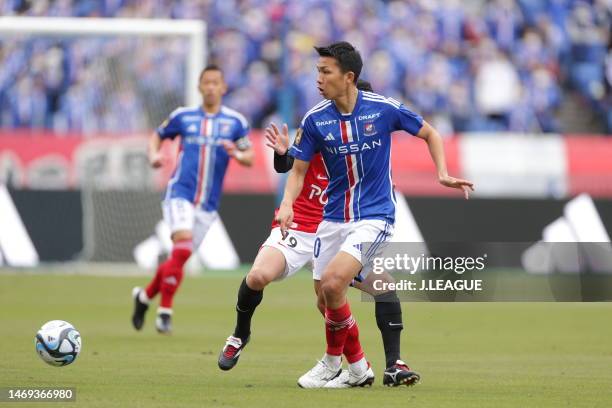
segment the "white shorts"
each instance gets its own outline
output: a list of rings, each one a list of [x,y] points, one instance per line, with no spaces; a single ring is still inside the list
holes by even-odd
[[[283,279],[294,274],[300,269],[311,262],[313,258],[313,247],[315,239],[315,234],[294,230],[289,230],[287,235],[284,240],[279,227],[275,227],[271,231],[270,235],[262,245],[262,247],[267,246],[275,248],[282,252],[286,261],[286,265],[284,274],[276,280]]]
[[[162,202],[162,207],[164,220],[169,227],[172,233],[183,230],[187,230],[192,232],[192,238],[194,249],[199,247],[211,226],[218,216],[217,211],[205,211],[201,209],[196,209],[191,201],[181,198],[174,198]]]
[[[393,225],[383,220],[362,220],[360,221],[345,223],[324,221],[320,224],[316,233],[314,248],[314,257],[313,280],[320,280],[326,268],[329,263],[339,251],[344,251],[352,256],[363,265],[367,264],[377,254],[386,246],[393,234]],[[367,247],[367,253],[362,254],[362,243],[373,243]],[[361,273],[357,276],[363,280],[367,274],[363,275]]]

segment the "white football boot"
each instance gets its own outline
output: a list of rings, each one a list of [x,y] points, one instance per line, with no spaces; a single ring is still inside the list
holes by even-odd
[[[342,388],[363,387],[370,386],[373,384],[375,377],[374,373],[369,363],[368,364],[368,368],[364,372],[358,373],[352,371],[350,365],[348,370],[344,370],[340,375],[326,383],[323,388]]]
[[[314,367],[298,379],[298,385],[302,388],[322,388],[330,381],[338,377],[342,371],[341,366],[336,369],[329,366],[321,359]]]

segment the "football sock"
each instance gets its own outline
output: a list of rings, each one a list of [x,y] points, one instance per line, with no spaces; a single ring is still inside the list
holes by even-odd
[[[375,301],[375,312],[377,324],[382,336],[383,343],[387,367],[393,366],[396,361],[400,359],[400,353],[401,331],[403,328],[401,305],[395,291],[391,291],[374,297]]]
[[[333,356],[341,356],[343,352],[347,337],[349,328],[356,324],[351,312],[348,302],[339,308],[335,309],[326,308],[325,317],[325,323],[327,347],[326,353]]]
[[[167,261],[160,266],[162,273],[160,285],[161,298],[160,302],[160,306],[164,308],[172,308],[173,297],[178,289],[183,278],[183,267],[191,255],[192,251],[192,242],[190,238],[189,240],[177,241],[174,245],[171,255]]]
[[[162,273],[162,268],[165,263],[161,263],[158,267],[155,275],[149,284],[146,288],[141,294],[145,293],[148,299],[152,299],[159,293],[162,276],[163,272]],[[141,300],[142,302],[142,297]]]
[[[257,306],[261,303],[263,296],[263,290],[257,291],[249,288],[246,282],[246,278],[244,278],[240,285],[236,307],[237,317],[235,330],[233,336],[240,338],[243,342],[248,338],[250,334],[251,320]]]
[[[362,356],[363,357],[354,362],[349,364],[349,370],[354,373],[358,374],[363,373],[368,369],[368,364],[366,359]]]
[[[351,364],[363,359],[364,355],[361,345],[359,341],[359,331],[357,323],[353,319],[353,324],[348,327],[346,340],[344,346],[343,353],[346,357],[349,364]]]
[[[147,295],[146,291],[140,291],[138,296],[140,302],[148,305],[150,301],[150,299]]]
[[[326,353],[324,355],[322,360],[326,363],[327,366],[331,368],[336,369],[340,368],[341,364],[341,356],[330,355]]]
[[[162,306],[158,307],[157,312],[158,315],[163,314],[172,315],[173,313],[172,309],[171,308],[161,307]]]

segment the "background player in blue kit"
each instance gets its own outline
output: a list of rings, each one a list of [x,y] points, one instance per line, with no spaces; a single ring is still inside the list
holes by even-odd
[[[158,267],[155,277],[145,289],[137,287],[133,289],[134,305],[132,323],[135,329],[140,330],[144,323],[144,317],[151,299],[161,292],[161,297],[156,323],[157,330],[162,333],[171,332],[172,300],[183,278],[183,266],[190,256],[194,248],[198,248],[216,217],[224,178],[229,161],[232,157],[242,165],[251,166],[254,156],[248,136],[249,126],[245,118],[239,113],[222,105],[222,98],[227,89],[222,72],[217,66],[209,65],[202,72],[199,79],[199,90],[203,98],[202,106],[177,108],[150,138],[149,151],[149,160],[152,167],[157,168],[162,165],[160,147],[163,140],[181,137],[180,150],[176,169],[168,184],[162,206],[165,221],[170,227],[172,233],[173,249],[168,259]]]
[[[325,207],[323,221],[318,228],[314,251],[314,274],[321,277],[321,288],[326,304],[326,330],[327,350],[321,361],[299,379],[297,384],[306,388],[341,388],[370,385],[374,382],[374,375],[359,342],[358,328],[346,298],[346,291],[351,281],[360,274],[363,266],[392,236],[395,213],[395,202],[390,164],[391,131],[403,130],[425,140],[437,169],[438,179],[442,185],[463,190],[467,199],[473,186],[471,182],[450,177],[447,172],[442,140],[438,132],[420,117],[395,100],[373,93],[359,91],[355,85],[362,68],[361,57],[355,48],[345,41],[316,49],[319,54],[317,86],[324,100],[306,113],[300,127],[300,134],[289,152],[295,160],[277,217],[284,232],[291,224],[293,217],[293,202],[301,190],[309,162],[316,151],[322,152],[330,181],[327,190],[328,202]],[[349,363],[349,379],[339,377],[342,353]],[[361,252],[363,242],[373,242],[366,254]]]

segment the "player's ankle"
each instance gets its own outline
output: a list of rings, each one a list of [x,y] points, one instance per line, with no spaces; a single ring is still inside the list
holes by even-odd
[[[388,357],[390,358],[386,359],[386,366],[387,368],[392,367],[396,365],[398,361],[402,361],[400,357],[398,355],[397,357],[393,356],[394,357]]]
[[[138,300],[142,303],[148,305],[150,301],[150,299],[146,292],[146,290],[141,290],[138,295]]]
[[[171,307],[164,307],[160,306],[159,308],[158,306],[157,313],[158,315],[163,314],[172,315],[173,313],[173,311]]]
[[[339,369],[341,365],[341,356],[332,355],[325,353],[322,359],[328,367],[332,368],[333,369]]]
[[[362,358],[354,362],[349,364],[349,371],[350,371],[356,374],[360,374],[364,373],[368,370],[369,364],[364,356]]]
[[[244,343],[249,339],[250,335],[250,331],[235,331],[232,335],[233,337],[238,338]]]

